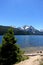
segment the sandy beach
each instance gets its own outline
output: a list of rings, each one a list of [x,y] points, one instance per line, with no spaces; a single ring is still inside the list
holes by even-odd
[[[43,51],[37,51],[39,52],[29,53],[24,54],[25,56],[29,56],[29,59],[19,62],[21,63],[14,64],[17,65],[40,65],[40,61],[42,57],[43,59]]]
[[[15,64],[16,65],[39,65],[39,61],[41,57],[42,56],[38,55],[36,56],[32,56],[27,60],[19,62],[21,63]]]

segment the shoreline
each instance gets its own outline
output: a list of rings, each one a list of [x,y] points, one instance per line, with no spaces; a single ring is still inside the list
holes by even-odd
[[[26,54],[31,53],[36,53],[42,51],[43,51],[43,46],[41,47],[31,47],[21,48],[21,50],[22,50],[26,53],[24,54],[28,53]]]

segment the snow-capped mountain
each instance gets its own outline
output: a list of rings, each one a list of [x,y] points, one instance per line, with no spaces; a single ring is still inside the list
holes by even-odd
[[[29,29],[29,26],[25,25],[26,26],[23,26],[24,31],[25,30]]]
[[[29,28],[33,29],[35,27],[25,25],[21,27],[18,27],[18,29],[27,30],[31,29]]]
[[[32,26],[28,26],[26,25],[22,27],[18,27],[19,30],[22,30],[34,33],[37,31],[39,31]]]
[[[40,31],[36,29],[32,26],[30,26],[24,25],[26,26],[18,27],[12,27],[14,30],[14,34],[17,35],[43,35],[43,30]],[[0,26],[0,33],[1,35],[6,33],[6,31],[11,27],[9,26]]]
[[[24,28],[22,27],[18,27],[19,30],[24,30]]]
[[[34,33],[39,30],[36,29],[32,26],[31,26],[26,30]]]
[[[25,25],[26,26],[18,27],[18,29],[23,30],[25,30],[29,28],[29,26]]]

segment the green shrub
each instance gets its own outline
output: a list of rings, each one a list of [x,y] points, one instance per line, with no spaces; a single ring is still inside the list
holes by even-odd
[[[23,61],[27,59],[29,59],[29,57],[27,56],[23,56],[22,58],[22,62]]]

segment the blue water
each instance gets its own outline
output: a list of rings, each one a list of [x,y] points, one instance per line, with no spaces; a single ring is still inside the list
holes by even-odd
[[[19,46],[24,48],[25,47],[36,47],[43,46],[43,36],[39,35],[41,36],[37,35],[17,35],[15,36],[17,39],[17,44],[19,44]],[[3,36],[0,36],[0,43],[2,43],[2,40]]]

